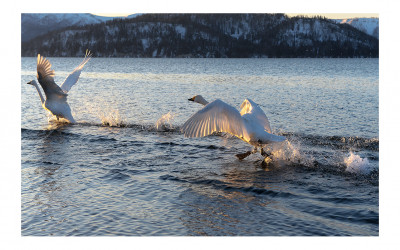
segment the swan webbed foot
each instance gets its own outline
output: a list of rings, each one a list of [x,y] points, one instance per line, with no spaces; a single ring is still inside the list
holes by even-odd
[[[265,168],[269,167],[273,160],[272,159],[270,156],[266,156],[268,157],[265,157],[261,164],[262,167]]]

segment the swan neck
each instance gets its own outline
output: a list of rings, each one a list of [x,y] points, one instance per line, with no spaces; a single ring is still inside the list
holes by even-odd
[[[204,106],[208,104],[209,102],[205,100],[202,102],[200,103],[204,105]]]
[[[205,106],[205,104],[206,106],[209,102],[204,99],[203,97],[199,96],[197,96],[195,101]]]
[[[43,105],[45,101],[39,87],[38,86],[36,82],[33,82],[33,84],[35,87],[38,93],[41,100],[41,102]]]

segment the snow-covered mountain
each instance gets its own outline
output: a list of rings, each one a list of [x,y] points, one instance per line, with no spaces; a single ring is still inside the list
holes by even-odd
[[[104,57],[379,57],[379,42],[376,38],[346,24],[341,24],[326,18],[289,17],[283,14],[144,14],[135,18],[129,18],[114,20],[86,26],[76,26],[54,31],[26,42],[22,43],[22,56],[34,56],[40,53],[49,56],[79,56],[88,48],[95,52],[95,56]]]
[[[95,24],[103,22],[114,19],[115,17],[100,16],[87,13],[21,13],[21,37],[23,42],[28,41],[36,37],[47,33],[51,31],[71,26],[81,26],[91,24]],[[133,14],[124,18],[132,18],[137,16],[141,14]]]
[[[342,24],[348,24],[366,33],[379,39],[379,19],[377,18],[352,18],[350,19],[332,19],[336,22]]]

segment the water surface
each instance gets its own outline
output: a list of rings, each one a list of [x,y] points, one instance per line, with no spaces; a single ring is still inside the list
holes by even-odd
[[[21,87],[22,94],[21,105],[22,149],[21,176],[22,200],[21,213],[21,235],[83,235],[87,236],[126,235],[130,236],[177,235],[258,235],[265,236],[286,235],[379,235],[379,190],[378,185],[379,157],[378,114],[378,59],[142,59],[94,58],[86,65],[78,83],[69,92],[68,100],[77,124],[68,125],[55,122],[42,107],[36,89],[25,83],[35,78],[36,58],[22,58]],[[193,139],[183,137],[179,130],[181,125],[202,106],[186,100],[199,93],[209,101],[218,98],[237,108],[246,97],[259,104],[269,118],[273,132],[287,137],[289,142],[269,148],[275,160],[266,166],[258,153],[240,161],[236,159],[235,154],[251,150],[250,146],[235,137],[223,134]],[[56,72],[56,82],[60,84],[83,58],[49,58]]]

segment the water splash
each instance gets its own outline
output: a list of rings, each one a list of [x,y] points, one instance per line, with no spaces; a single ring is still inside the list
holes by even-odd
[[[54,126],[58,126],[67,124],[71,124],[70,123],[67,119],[63,118],[58,118],[49,111],[47,111],[47,114],[46,114],[48,122],[48,126],[50,127]]]
[[[99,117],[101,120],[102,125],[113,127],[125,127],[126,125],[126,124],[123,119],[118,110],[112,109],[108,109],[110,110],[103,111],[99,113]]]
[[[117,127],[127,127],[127,121],[124,115],[121,114],[120,109],[116,103],[104,99],[100,97],[95,97],[90,99],[80,99],[78,103],[74,106],[74,110],[76,114],[76,120],[80,123],[96,123],[96,121],[100,120],[102,126]]]
[[[297,141],[291,141],[287,140],[283,142],[271,144],[264,148],[266,150],[270,153],[272,157],[268,157],[264,159],[265,163],[270,163],[271,161],[283,163],[290,163],[299,164],[310,167],[314,166],[315,161],[314,157],[305,153],[301,151],[301,144]]]
[[[346,166],[346,171],[351,173],[368,174],[373,170],[373,168],[371,164],[369,162],[367,158],[362,158],[358,155],[353,153],[351,151],[349,156],[344,158],[344,162]]]
[[[158,119],[155,126],[156,126],[156,130],[162,130],[160,131],[169,130],[173,129],[173,127],[172,123],[174,119],[177,115],[173,114],[170,112],[168,112],[168,113],[161,116],[162,117]]]

